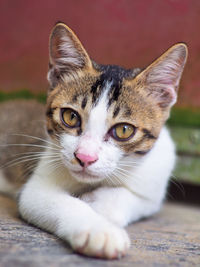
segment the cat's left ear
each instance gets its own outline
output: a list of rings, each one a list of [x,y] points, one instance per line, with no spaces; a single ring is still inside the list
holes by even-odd
[[[170,108],[176,101],[178,88],[181,77],[187,58],[187,46],[183,43],[178,43],[169,49],[142,72],[136,77],[136,82],[143,85],[145,95],[149,97],[159,106],[163,109]]]
[[[93,65],[86,51],[83,47],[81,43],[78,38],[72,30],[63,23],[57,23],[53,29],[50,36],[49,47],[49,66],[48,77],[47,77],[51,87],[55,87],[59,80],[64,75],[68,75],[72,74],[77,71],[85,68],[89,68]]]

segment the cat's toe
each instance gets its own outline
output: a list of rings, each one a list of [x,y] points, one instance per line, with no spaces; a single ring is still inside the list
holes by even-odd
[[[107,239],[105,243],[104,250],[104,254],[106,258],[112,259],[119,258],[125,255],[127,251],[130,246],[130,242],[129,238],[127,234],[124,230],[119,228],[115,228],[107,234]]]
[[[99,229],[95,228],[88,231],[82,232],[74,236],[72,244],[73,249],[82,254],[95,257],[102,258],[112,259],[119,258],[125,255],[127,250],[130,245],[130,241],[126,232],[122,229],[116,227],[110,224],[103,227],[99,227]]]

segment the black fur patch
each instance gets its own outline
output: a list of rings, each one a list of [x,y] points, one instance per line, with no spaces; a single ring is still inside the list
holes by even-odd
[[[141,139],[139,139],[136,143],[132,144],[123,144],[124,148],[128,151],[126,152],[135,151],[133,150],[137,149],[138,146],[144,142],[145,136],[142,136]]]
[[[90,91],[92,94],[92,100],[93,104],[96,104],[101,94],[106,83],[104,79],[104,75],[102,74],[99,79],[97,79],[95,83],[92,86]]]
[[[78,96],[79,95],[75,94],[72,99],[73,104],[74,103],[77,102]]]
[[[143,151],[135,151],[134,153],[138,155],[145,155],[151,150],[147,150]]]
[[[120,108],[121,107],[117,106],[114,111],[113,114],[113,118],[114,118],[119,114]]]
[[[108,107],[115,101],[117,101],[121,92],[123,78],[127,78],[131,76],[132,72],[132,70],[127,70],[121,67],[113,65],[100,65],[99,68],[102,73],[100,77],[96,81],[91,88],[91,92],[93,96],[91,101],[95,104],[97,103],[100,96],[105,88],[105,87],[107,83],[111,83],[110,91],[108,93],[109,100],[108,103]]]
[[[83,109],[86,107],[87,103],[87,96],[85,96],[82,101],[81,106],[82,110]]]
[[[51,124],[52,126],[55,130],[56,131],[59,133],[61,133],[65,131],[60,124],[52,120]]]
[[[77,131],[77,135],[79,136],[80,134],[81,136],[82,130],[80,127]]]
[[[53,117],[53,113],[55,109],[51,108],[49,108],[48,110],[47,108],[46,115],[47,117],[52,118]]]
[[[48,134],[51,135],[54,133],[52,129],[47,129]]]
[[[125,111],[124,115],[127,116],[131,116],[132,113],[130,108],[127,108]]]
[[[142,130],[145,135],[145,137],[149,138],[150,139],[156,139],[158,138],[154,136],[150,131],[146,129],[142,129]]]

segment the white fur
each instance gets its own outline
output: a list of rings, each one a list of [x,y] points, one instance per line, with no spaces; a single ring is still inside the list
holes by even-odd
[[[22,217],[29,222],[51,232],[70,243],[72,248],[86,255],[107,258],[116,258],[124,254],[130,245],[129,239],[123,227],[134,221],[152,214],[159,210],[163,201],[168,181],[175,162],[175,149],[167,129],[163,128],[158,139],[150,152],[142,158],[134,155],[125,158],[111,137],[107,142],[104,137],[108,130],[107,120],[107,93],[111,84],[107,84],[104,93],[98,103],[91,112],[85,130],[81,136],[63,135],[59,145],[62,147],[58,155],[58,145],[49,146],[44,155],[49,155],[43,157],[32,176],[22,190],[19,199],[19,210]],[[79,148],[87,154],[98,153],[98,161],[89,166],[86,173],[81,173],[82,167],[77,163],[73,163],[74,153]],[[0,188],[5,188],[1,191],[13,193],[15,189],[6,180],[0,171]],[[51,155],[53,160],[48,160]]]
[[[81,198],[90,204],[97,212],[103,215],[113,222],[120,226],[125,226],[129,223],[150,215],[158,211],[160,208],[165,195],[167,184],[175,163],[175,149],[168,132],[165,128],[161,132],[160,136],[152,150],[146,156],[140,166],[129,169],[129,176],[124,170],[124,178],[122,173],[121,178],[123,182],[121,187],[113,188],[100,188],[90,193],[86,193]]]
[[[98,255],[103,257],[110,258],[116,257],[122,255],[126,251],[129,246],[129,238],[124,230],[113,225],[102,216],[94,211],[92,208],[83,201],[71,196],[68,192],[68,181],[71,185],[70,181],[71,177],[65,173],[61,173],[57,177],[56,173],[52,173],[46,172],[45,162],[41,161],[36,172],[25,186],[22,192],[19,203],[19,209],[22,216],[28,221],[38,226],[55,234],[61,238],[69,242],[73,248],[87,255],[94,256]],[[81,187],[81,184],[76,183],[76,187]]]
[[[22,191],[19,203],[19,209],[22,216],[28,221],[57,235],[63,239],[69,242],[74,249],[84,254],[94,256],[99,256],[107,258],[113,258],[122,255],[129,246],[129,241],[127,235],[121,228],[134,221],[152,214],[159,210],[164,197],[167,183],[175,162],[174,146],[169,135],[168,131],[164,128],[161,132],[160,136],[152,150],[140,161],[130,157],[123,161],[138,163],[138,166],[128,167],[124,170],[124,175],[115,187],[109,187],[106,177],[96,185],[96,189],[85,193],[79,198],[73,197],[73,194],[84,192],[88,185],[74,179],[71,173],[62,164],[59,171],[49,171],[44,159],[40,163],[37,169]],[[110,156],[115,160],[116,155]],[[104,173],[103,168],[100,172]]]
[[[104,178],[110,176],[116,168],[118,163],[122,156],[122,151],[117,147],[111,138],[108,142],[104,142],[104,139],[107,132],[109,130],[106,122],[107,114],[107,93],[111,85],[112,84],[108,83],[103,94],[98,103],[92,110],[90,114],[86,128],[84,132],[81,136],[72,136],[67,134],[63,134],[61,139],[62,153],[63,162],[68,168],[71,174],[78,180],[82,182],[98,182]],[[74,153],[76,151],[90,155],[98,154],[98,161],[87,168],[86,173],[82,173],[82,167],[78,164],[71,163],[74,158]]]

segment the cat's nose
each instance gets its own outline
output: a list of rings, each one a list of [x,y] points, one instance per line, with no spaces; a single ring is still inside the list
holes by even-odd
[[[74,153],[74,155],[77,160],[82,167],[86,167],[94,163],[98,160],[98,156],[96,155],[88,155],[81,153]]]

